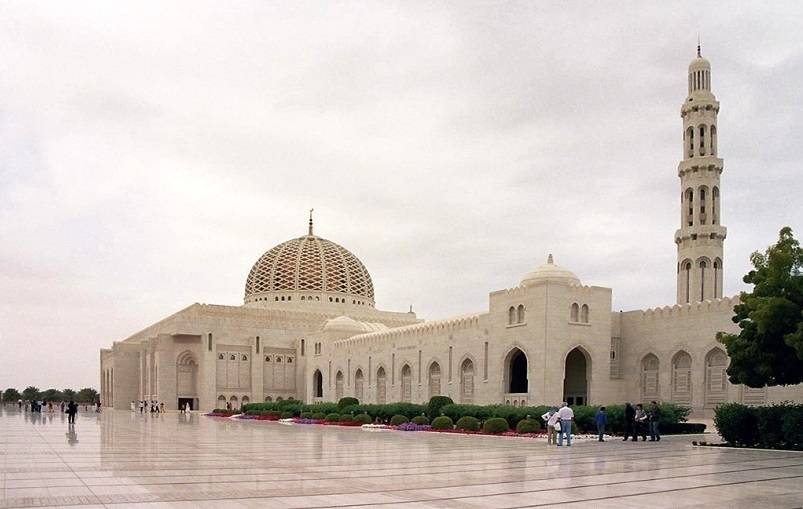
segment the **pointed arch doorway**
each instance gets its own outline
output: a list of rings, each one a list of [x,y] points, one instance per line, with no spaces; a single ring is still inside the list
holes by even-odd
[[[570,405],[585,405],[589,404],[589,383],[591,376],[591,360],[587,353],[581,347],[577,347],[570,351],[565,360],[565,370],[563,396],[563,400]]]

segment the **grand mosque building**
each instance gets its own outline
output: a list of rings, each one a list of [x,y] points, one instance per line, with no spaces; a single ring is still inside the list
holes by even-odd
[[[424,402],[434,395],[446,395],[462,403],[528,405],[557,403],[602,404],[659,400],[691,406],[697,415],[709,415],[715,406],[727,400],[755,404],[786,400],[803,401],[803,386],[754,389],[729,383],[725,370],[729,359],[714,335],[720,331],[739,331],[731,319],[738,297],[723,296],[725,226],[721,225],[721,177],[724,165],[717,148],[719,103],[711,90],[711,68],[699,52],[688,69],[688,94],[680,110],[683,126],[683,157],[679,164],[680,226],[673,235],[677,250],[677,303],[660,308],[614,313],[611,288],[584,285],[574,273],[556,264],[551,255],[544,264],[525,274],[515,286],[490,292],[488,309],[475,314],[423,322],[412,312],[382,311],[375,306],[373,280],[363,263],[346,248],[314,234],[311,217],[307,234],[275,246],[258,259],[247,276],[243,306],[193,304],[100,352],[101,392],[102,403],[126,410],[132,400],[159,400],[171,410],[188,403],[201,411],[232,404],[295,398],[308,402],[333,401],[348,395],[368,403],[403,401]]]

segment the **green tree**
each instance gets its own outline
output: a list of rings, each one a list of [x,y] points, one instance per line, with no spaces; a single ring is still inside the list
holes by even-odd
[[[61,391],[63,399],[63,401],[67,401],[68,402],[75,399],[77,397],[76,392],[72,389],[67,388]]]
[[[83,402],[90,403],[94,403],[98,398],[98,393],[95,389],[91,388],[83,388],[77,393],[76,397],[78,401]]]
[[[40,392],[38,388],[33,386],[30,386],[23,390],[22,395],[22,399],[30,401],[39,399],[40,395]]]
[[[50,388],[42,392],[41,398],[45,401],[53,401],[53,402],[62,400],[62,394],[59,390],[54,388]]]
[[[735,315],[732,320],[742,329],[738,334],[719,333],[718,338],[725,346],[730,359],[730,364],[727,370],[731,383],[757,387],[796,384],[803,380],[803,276],[800,271],[803,266],[803,251],[788,226],[780,230],[778,243],[768,247],[764,253],[755,252],[751,256],[751,262],[754,267],[742,280],[746,283],[754,285],[752,292],[742,292],[740,296],[741,303],[734,307]]]
[[[3,400],[7,402],[14,402],[18,401],[22,397],[18,390],[14,388],[7,388],[3,393]]]

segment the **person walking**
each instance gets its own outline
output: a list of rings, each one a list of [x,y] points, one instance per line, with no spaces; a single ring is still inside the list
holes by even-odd
[[[637,434],[642,436],[642,441],[646,441],[647,427],[647,421],[648,417],[646,413],[643,408],[643,406],[640,402],[636,407],[635,422],[636,426],[636,434],[635,433],[632,441],[637,441],[636,435]]]
[[[603,435],[604,437],[605,427],[607,423],[607,412],[605,406],[600,407],[595,416],[595,421],[598,434],[598,442],[604,442]]]
[[[628,441],[628,437],[632,437],[632,441],[637,441],[635,429],[635,416],[636,412],[634,408],[628,401],[625,405],[624,414],[624,427],[625,425],[624,434],[624,441]]]
[[[140,400],[139,403],[139,410],[140,414],[144,414],[145,402],[144,400]]]
[[[78,406],[72,399],[67,406],[66,412],[68,416],[68,424],[75,424],[75,416],[78,410]]]
[[[544,420],[546,426],[548,442],[548,445],[553,445],[556,441],[555,437],[556,431],[555,426],[558,422],[559,418],[557,414],[557,408],[553,406],[546,412],[540,417]]]
[[[566,438],[567,446],[571,447],[572,431],[572,420],[574,419],[574,415],[573,411],[566,402],[562,402],[561,407],[557,412],[561,425],[561,429],[558,438],[557,446],[562,446],[564,434]]]
[[[164,413],[165,411],[165,403],[163,402],[162,401],[159,405],[159,411],[160,413]]]
[[[659,427],[660,415],[660,408],[656,401],[652,401],[648,413],[648,421],[649,427],[650,441],[660,441],[661,439]]]

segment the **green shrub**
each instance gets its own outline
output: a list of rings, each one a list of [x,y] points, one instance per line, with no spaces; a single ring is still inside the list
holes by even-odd
[[[406,416],[398,414],[393,416],[390,420],[390,424],[396,426],[409,422],[409,420]]]
[[[732,445],[744,446],[751,447],[756,445],[759,439],[758,420],[755,410],[742,404],[734,403],[727,403],[718,406],[715,410],[714,424],[722,437],[725,441]]]
[[[326,414],[319,412],[315,412],[311,414],[311,419],[318,420],[325,420],[327,416]]]
[[[453,429],[454,425],[452,419],[447,416],[439,416],[432,420],[431,425],[433,429],[443,430],[448,429]]]
[[[341,416],[337,413],[330,413],[325,416],[325,421],[328,422],[338,422]]]
[[[327,403],[317,403],[309,405],[301,405],[299,410],[305,411],[309,411],[315,413],[321,413],[325,414],[335,413],[339,413],[336,403]]]
[[[374,419],[378,418],[381,422],[387,422],[395,415],[404,415],[409,418],[415,417],[417,415],[421,415],[425,410],[425,406],[411,403],[391,403],[389,404],[365,404],[346,407],[344,411],[359,413],[365,413],[369,415]]]
[[[372,423],[372,419],[370,415],[363,413],[361,414],[355,415],[353,419],[353,422],[357,422],[361,424],[368,424]]]
[[[518,422],[516,428],[517,433],[521,434],[534,433],[538,432],[541,428],[540,422],[535,419],[523,419]]]
[[[300,413],[300,418],[305,419],[312,419],[313,417],[313,412],[306,411]]]
[[[426,414],[431,420],[441,415],[441,408],[447,405],[454,404],[454,401],[450,397],[446,396],[432,396],[429,401],[426,408]]]
[[[341,414],[340,417],[339,422],[352,422],[354,418],[353,417],[352,415],[348,414]]]
[[[509,426],[508,422],[503,418],[496,417],[486,420],[483,424],[483,432],[493,434],[505,432],[509,430]]]
[[[359,405],[359,399],[352,397],[343,397],[338,401],[337,406],[338,410],[342,412],[344,408],[352,406]]]
[[[294,417],[293,412],[289,411],[286,411],[281,413],[280,418],[284,419],[288,419]]]
[[[418,425],[426,425],[430,423],[430,421],[427,417],[423,415],[412,417],[411,422]]]
[[[480,424],[479,420],[472,416],[466,416],[459,418],[455,425],[457,429],[469,431],[478,431],[480,428]]]

